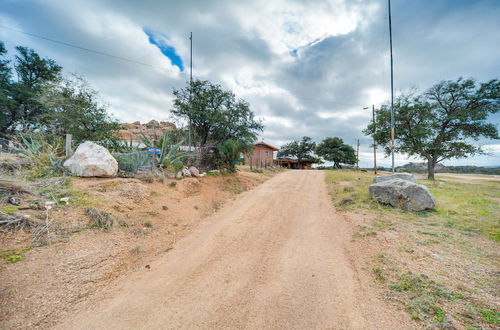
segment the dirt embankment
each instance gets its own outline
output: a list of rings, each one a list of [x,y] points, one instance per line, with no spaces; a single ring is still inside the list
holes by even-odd
[[[49,328],[79,308],[84,303],[99,295],[101,290],[115,281],[119,282],[130,273],[149,267],[149,263],[176,246],[176,242],[188,233],[198,223],[219,209],[226,201],[266,180],[270,175],[243,172],[228,176],[215,176],[149,183],[136,179],[73,179],[74,190],[86,193],[85,199],[93,208],[113,214],[114,225],[107,229],[86,227],[91,221],[85,211],[86,207],[72,206],[71,199],[68,206],[50,210],[50,217],[54,226],[82,228],[79,232],[63,237],[54,237],[53,244],[34,248],[24,254],[21,261],[12,263],[0,260],[0,329]],[[14,231],[0,234],[1,249],[12,249],[30,245],[31,234],[20,231]]]

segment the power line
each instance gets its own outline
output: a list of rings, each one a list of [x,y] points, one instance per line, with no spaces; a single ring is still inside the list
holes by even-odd
[[[164,69],[150,64],[119,56],[86,47],[81,46],[63,41],[28,32],[27,32],[9,27],[8,26],[0,25],[0,27],[8,30],[23,34],[37,38],[55,43],[69,47],[89,52],[95,54],[108,57],[135,64],[157,69]],[[310,101],[319,102],[327,104],[339,105],[348,106],[360,106],[360,104],[345,103],[333,101],[323,100],[311,98],[295,95],[293,95],[295,98]],[[192,72],[190,75],[190,82],[192,79]],[[190,35],[190,40],[192,37]]]
[[[1,25],[0,27],[9,30],[37,38],[55,43],[74,48],[82,50],[99,55],[117,59],[124,61],[157,69],[165,69],[156,66],[150,65],[150,64],[134,60],[104,52],[81,46],[54,39],[36,34],[31,33]]]

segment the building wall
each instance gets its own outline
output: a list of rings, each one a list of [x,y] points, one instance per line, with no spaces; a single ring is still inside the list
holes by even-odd
[[[256,145],[251,155],[245,155],[245,165],[260,166],[272,166],[273,164],[273,154],[274,150],[273,149],[263,145]]]

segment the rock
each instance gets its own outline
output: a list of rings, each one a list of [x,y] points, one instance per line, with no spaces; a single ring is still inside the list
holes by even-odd
[[[132,123],[135,125],[141,125],[140,121],[136,121]]]
[[[159,122],[155,120],[152,120],[145,124],[146,127],[151,128],[159,128],[160,126]]]
[[[386,176],[377,176],[374,178],[372,183],[378,183],[383,182],[394,179],[399,179],[409,181],[415,183],[416,183],[416,179],[415,178],[412,174],[406,173],[397,173],[395,174],[394,174]]]
[[[180,171],[176,173],[175,178],[177,179],[181,179],[183,177],[183,173],[184,172]]]
[[[190,169],[184,168],[182,170],[182,175],[185,177],[191,177],[191,172],[188,170]]]
[[[21,204],[20,200],[17,198],[13,196],[9,196],[7,199],[7,202],[13,205],[18,206]]]
[[[116,175],[118,170],[118,164],[114,157],[109,152],[106,148],[89,141],[87,141],[79,145],[72,157],[65,161],[63,166],[73,174],[82,177],[112,177]]]
[[[192,166],[191,165],[188,169],[191,175],[191,176],[198,177],[200,176],[200,172],[199,171],[196,167]]]
[[[426,186],[417,184],[409,181],[397,178],[393,178],[392,180],[388,180],[372,184],[369,188],[369,195],[380,203],[384,204],[388,204],[394,207],[409,211],[420,211],[433,208],[435,205],[435,201]]]

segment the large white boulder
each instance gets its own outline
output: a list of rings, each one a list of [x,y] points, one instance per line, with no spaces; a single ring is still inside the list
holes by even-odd
[[[394,179],[375,183],[369,186],[369,195],[380,203],[384,204],[388,204],[394,207],[409,211],[421,211],[427,209],[432,209],[435,205],[435,201],[433,197],[426,186],[409,181],[397,178],[392,178]]]
[[[115,158],[111,155],[107,149],[99,145],[89,141],[86,141],[78,146],[75,153],[62,165],[74,175],[82,177],[112,177],[116,175],[118,170],[118,164]]]

